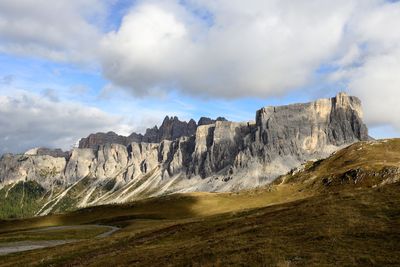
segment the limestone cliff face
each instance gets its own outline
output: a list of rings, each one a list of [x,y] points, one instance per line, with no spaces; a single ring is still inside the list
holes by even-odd
[[[0,184],[6,184],[21,181],[33,180],[39,182],[44,187],[49,188],[53,182],[54,183],[62,184],[64,180],[64,171],[66,167],[66,159],[63,157],[54,157],[46,155],[37,156],[35,155],[14,155],[6,154],[8,155],[3,155],[0,161]]]
[[[87,137],[86,138],[82,138],[79,142],[79,148],[91,148],[95,149],[100,145],[110,143],[118,144],[127,145],[131,142],[141,142],[143,138],[143,136],[141,135],[133,134],[129,136],[128,137],[119,135],[114,132],[110,132],[106,133],[101,133],[91,134]]]
[[[203,125],[212,124],[218,121],[226,121],[226,119],[219,117],[215,120],[204,117],[201,118],[197,124],[192,118],[189,122],[181,121],[176,117],[172,117],[166,116],[159,128],[157,126],[147,129],[144,135],[133,132],[130,136],[122,136],[113,132],[92,134],[85,138],[82,138],[79,143],[79,148],[91,148],[96,149],[98,146],[111,143],[121,144],[126,146],[133,142],[159,143],[164,140],[175,140],[181,137],[194,135],[198,126]]]
[[[281,155],[303,155],[323,152],[333,146],[335,147],[354,142],[358,140],[368,140],[368,131],[365,125],[362,121],[362,115],[361,102],[356,98],[340,93],[335,98],[318,100],[314,102],[306,104],[299,104],[277,107],[270,107],[264,108],[258,111],[256,117],[256,131],[255,136],[256,140],[255,144],[263,144],[271,152],[275,152]]]
[[[84,191],[79,195],[85,196],[78,206],[128,201],[137,198],[176,192],[199,191],[227,191],[255,187],[269,182],[279,175],[283,174],[308,160],[323,158],[340,148],[360,140],[369,140],[368,131],[362,120],[361,102],[356,98],[341,94],[333,98],[318,100],[310,103],[261,108],[256,114],[255,122],[236,123],[218,119],[212,123],[198,126],[194,121],[182,124],[177,123],[177,118],[168,118],[152,137],[156,142],[122,142],[100,144],[86,140],[89,148],[75,148],[67,158],[60,155],[51,156],[35,153],[20,156],[4,155],[0,161],[0,185],[22,180],[35,180],[48,190],[56,186],[66,190],[83,182],[79,188]],[[51,206],[43,210],[51,211]]]

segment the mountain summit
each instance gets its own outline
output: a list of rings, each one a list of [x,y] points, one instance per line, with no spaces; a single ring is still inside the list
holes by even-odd
[[[68,156],[41,152],[36,154],[32,152],[22,155],[4,155],[0,161],[0,184],[28,183],[47,196],[35,214],[42,214],[80,207],[110,203],[119,203],[141,198],[178,192],[213,191],[234,191],[247,188],[252,188],[269,183],[279,176],[309,160],[325,158],[337,150],[355,142],[369,139],[367,127],[363,124],[361,103],[358,98],[341,93],[335,97],[314,102],[275,107],[266,107],[256,111],[255,122],[231,122],[221,118],[214,120],[202,118],[198,124],[194,121],[182,122],[176,117],[166,117],[161,126],[150,129],[143,135],[133,134],[128,137],[121,137],[112,132],[105,134],[95,134],[81,140],[80,147],[72,150]]]
[[[152,128],[147,129],[144,135],[140,134],[134,132],[128,136],[122,136],[113,132],[92,134],[85,138],[82,138],[79,142],[79,148],[91,148],[96,149],[97,147],[108,143],[121,144],[126,146],[133,142],[159,143],[164,140],[174,140],[184,136],[191,136],[195,134],[198,126],[204,125],[213,124],[217,121],[226,121],[226,118],[219,117],[215,120],[202,116],[197,124],[192,118],[189,122],[181,121],[176,116],[172,117],[166,116],[163,121],[160,127],[155,126]]]

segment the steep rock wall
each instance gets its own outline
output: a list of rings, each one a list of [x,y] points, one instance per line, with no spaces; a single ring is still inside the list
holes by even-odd
[[[98,145],[94,148],[75,148],[67,157],[62,154],[46,155],[32,151],[25,155],[4,155],[0,161],[0,184],[6,184],[18,181],[36,181],[48,190],[56,185],[61,189],[73,186],[84,180],[83,188],[88,187],[87,192],[81,195],[92,194],[100,187],[113,180],[112,187],[106,186],[95,196],[86,197],[84,202],[94,204],[127,201],[135,198],[176,192],[199,191],[229,191],[255,187],[269,182],[279,175],[283,174],[308,160],[323,158],[340,148],[358,141],[369,139],[368,131],[362,120],[361,102],[356,98],[340,93],[335,98],[318,100],[310,103],[261,108],[256,114],[255,122],[238,123],[221,120],[216,121],[212,124],[196,126],[194,134],[154,143],[148,142],[131,142],[127,145],[110,143]],[[176,133],[179,137],[183,132],[176,132],[171,124],[164,129],[170,134]]]

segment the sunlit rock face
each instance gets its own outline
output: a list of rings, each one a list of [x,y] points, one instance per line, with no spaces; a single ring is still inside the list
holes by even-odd
[[[198,126],[213,124],[217,121],[226,121],[226,118],[219,117],[215,120],[205,117],[200,118],[199,122],[197,124],[193,119],[188,122],[180,121],[176,116],[172,117],[166,116],[163,121],[160,127],[155,126],[146,130],[145,134],[138,134],[134,132],[128,136],[122,136],[112,132],[91,134],[87,137],[80,140],[79,144],[79,148],[91,148],[95,149],[99,146],[111,143],[121,144],[126,146],[133,142],[142,143],[140,142],[153,143],[159,143],[164,140],[168,140],[170,141],[175,140],[181,137],[187,137],[195,134]]]
[[[256,142],[261,143],[268,147],[268,151],[275,152],[281,155],[292,154],[304,155],[323,152],[333,146],[340,146],[360,140],[368,140],[368,129],[362,121],[362,114],[361,103],[358,98],[348,96],[340,92],[335,98],[318,100],[314,102],[305,104],[297,104],[285,106],[264,108],[258,111],[256,117],[257,132],[256,133]]]
[[[134,199],[178,192],[209,191],[232,191],[259,186],[270,182],[275,178],[302,164],[307,160],[324,158],[340,148],[361,140],[369,140],[367,127],[363,124],[361,103],[358,98],[341,93],[334,98],[318,100],[314,102],[275,107],[266,107],[257,111],[255,121],[239,123],[227,121],[222,118],[215,120],[203,118],[197,123],[192,120],[187,123],[179,121],[176,117],[166,118],[160,128],[149,129],[145,135],[132,134],[128,137],[122,137],[113,133],[92,135],[81,140],[80,146],[67,153],[40,149],[32,150],[23,155],[4,155],[0,161],[0,184],[9,184],[18,181],[36,181],[48,190],[55,186],[61,190],[67,190],[79,185],[80,206],[129,201]],[[47,207],[46,212],[52,210]]]

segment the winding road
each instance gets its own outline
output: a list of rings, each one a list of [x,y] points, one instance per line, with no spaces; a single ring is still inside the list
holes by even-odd
[[[25,241],[10,242],[4,243],[0,243],[0,256],[9,254],[19,252],[38,249],[57,246],[60,245],[82,241],[82,239],[78,240],[74,239],[70,239],[66,240],[59,240]],[[62,226],[50,227],[34,230],[28,232],[40,232],[56,230],[79,229],[90,227],[105,227],[111,229],[101,234],[96,236],[95,238],[103,238],[108,237],[120,229],[120,228],[112,226],[102,225],[77,225],[73,226]]]

